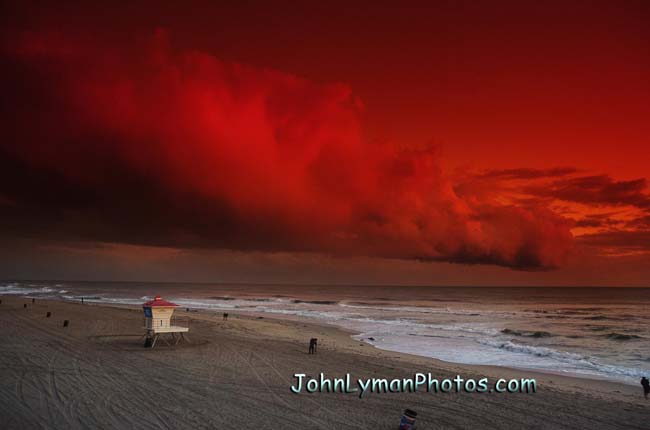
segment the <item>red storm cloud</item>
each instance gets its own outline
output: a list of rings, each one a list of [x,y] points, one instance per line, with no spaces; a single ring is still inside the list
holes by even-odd
[[[2,108],[7,136],[0,145],[1,161],[0,212],[6,234],[155,245],[275,251],[312,251],[346,255],[360,255],[502,265],[522,269],[546,269],[561,266],[572,244],[569,222],[543,207],[503,205],[459,197],[439,168],[435,148],[365,142],[359,120],[363,106],[347,86],[316,84],[289,74],[228,63],[201,52],[176,52],[161,31],[151,40],[120,49],[86,41],[72,42],[59,34],[31,34],[7,44],[3,57],[7,86]]]

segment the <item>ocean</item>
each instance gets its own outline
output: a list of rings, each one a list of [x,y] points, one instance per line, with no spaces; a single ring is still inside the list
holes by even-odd
[[[502,366],[589,378],[613,380],[636,385],[642,376],[650,376],[650,288],[534,288],[361,286],[307,285],[255,285],[223,284],[72,282],[55,281],[0,281],[0,295],[16,295],[77,301],[83,296],[87,302],[138,305],[158,294],[182,306],[218,312],[261,314],[328,324],[354,331],[354,338],[381,349],[408,353],[458,363]]]

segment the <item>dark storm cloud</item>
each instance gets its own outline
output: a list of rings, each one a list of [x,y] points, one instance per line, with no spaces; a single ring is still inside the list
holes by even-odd
[[[617,181],[606,175],[595,175],[564,179],[561,179],[545,185],[533,185],[525,189],[529,194],[545,197],[551,197],[556,199],[594,205],[629,205],[644,209],[650,208],[650,196],[647,190],[647,180],[643,178],[626,181]]]
[[[507,205],[466,200],[457,194],[440,169],[435,148],[405,149],[390,143],[366,143],[361,137],[359,113],[362,105],[347,86],[316,84],[289,74],[228,63],[200,51],[177,52],[171,48],[165,33],[159,30],[153,38],[123,47],[46,32],[16,34],[3,56],[6,95],[1,102],[6,138],[0,144],[1,227],[3,235],[58,240],[80,240],[175,247],[271,251],[312,251],[338,254],[502,265],[522,269],[550,269],[562,264],[573,243],[568,221],[543,207]],[[540,176],[541,172],[522,171],[507,174]],[[543,173],[559,175],[562,170]]]
[[[555,168],[545,169],[523,168],[509,169],[489,170],[482,174],[478,175],[479,178],[516,179],[528,180],[533,179],[548,178],[561,177],[576,173],[576,172],[580,171],[574,167],[553,167]]]
[[[643,230],[650,230],[650,215],[644,215],[625,222],[627,228]]]
[[[623,221],[612,219],[612,214],[607,213],[605,214],[590,214],[580,219],[575,222],[575,227],[581,227],[604,228],[610,228],[618,225],[624,222]]]

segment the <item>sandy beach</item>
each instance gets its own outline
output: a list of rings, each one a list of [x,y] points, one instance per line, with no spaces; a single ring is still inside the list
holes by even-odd
[[[650,402],[643,399],[640,387],[610,382],[541,374],[504,368],[457,365],[419,357],[380,350],[353,340],[350,334],[336,328],[295,321],[231,313],[226,322],[216,313],[177,311],[177,320],[189,326],[191,343],[171,347],[162,343],[153,350],[142,348],[143,321],[141,309],[38,300],[4,296],[0,308],[0,367],[0,423],[8,429],[55,428],[169,428],[344,429],[396,429],[403,410],[408,407],[418,412],[417,424],[419,429],[501,428],[646,429],[650,427]],[[454,378],[457,374],[465,378],[537,378],[537,393],[371,393],[361,398],[355,393],[291,393],[295,372],[317,377],[320,373],[337,378],[349,373],[355,378],[408,378],[416,372],[431,372],[436,378]],[[319,338],[318,354],[307,354],[307,342],[310,337]],[[70,321],[69,328],[62,327],[65,319]]]

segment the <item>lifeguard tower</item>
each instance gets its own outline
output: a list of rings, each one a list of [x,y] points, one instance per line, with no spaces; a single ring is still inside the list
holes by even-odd
[[[171,323],[172,316],[177,305],[162,299],[160,296],[156,296],[153,300],[146,302],[142,305],[144,313],[145,319],[146,336],[144,346],[150,348],[154,348],[157,341],[161,336],[167,334],[171,335],[175,345],[182,341],[190,341],[183,335],[189,331],[188,327],[173,326]],[[163,341],[169,345],[171,344],[163,337]]]

